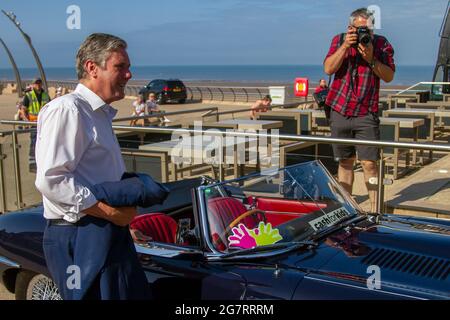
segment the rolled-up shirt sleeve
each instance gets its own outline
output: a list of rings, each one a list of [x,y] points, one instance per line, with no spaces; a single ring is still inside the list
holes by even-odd
[[[327,54],[323,62],[323,63],[338,50],[340,46],[340,35],[335,35],[332,40]]]
[[[75,171],[85,152],[92,140],[92,137],[86,129],[86,125],[78,110],[74,106],[66,105],[58,105],[44,110],[40,113],[38,127],[38,140],[36,148],[37,172],[35,184],[37,188],[42,194],[46,198],[60,211],[64,212],[64,218],[72,222],[78,220],[82,211],[94,205],[97,200],[86,185],[84,185],[75,179],[73,172]]]
[[[394,49],[393,47],[387,39],[383,38],[382,51],[381,59],[383,64],[389,66],[395,73],[396,69],[396,68],[394,60]]]

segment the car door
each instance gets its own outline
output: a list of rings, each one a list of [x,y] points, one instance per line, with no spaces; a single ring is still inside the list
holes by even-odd
[[[216,263],[210,263],[204,253],[200,250],[187,248],[182,246],[154,242],[147,245],[136,245],[136,249],[140,260],[153,293],[154,299],[242,299],[245,294],[245,280],[240,276],[232,271],[230,266],[225,267]]]
[[[233,265],[217,262],[207,246],[202,232],[204,219],[199,217],[200,210],[197,201],[197,195],[194,188],[191,193],[194,224],[191,235],[197,240],[190,242],[197,245],[186,245],[155,242],[150,242],[144,245],[136,243],[136,248],[149,283],[156,299],[165,299],[179,298],[184,299],[240,299],[245,295],[246,287],[245,280],[239,274],[234,272]],[[178,221],[177,238],[183,238],[182,234],[180,221]]]
[[[202,252],[196,250],[188,251],[184,248],[175,246],[170,246],[164,243],[159,243],[153,242],[148,245],[136,245],[136,249],[140,260],[153,293],[155,299],[171,299],[175,298],[186,299],[199,299],[201,295],[201,280],[205,272],[201,265]]]

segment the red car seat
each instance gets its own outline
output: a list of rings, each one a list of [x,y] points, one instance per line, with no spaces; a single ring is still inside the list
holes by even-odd
[[[135,217],[130,224],[130,229],[136,229],[140,231],[145,235],[152,237],[154,241],[162,242],[167,243],[175,243],[176,239],[177,225],[176,221],[172,218],[162,213],[150,213]]]
[[[216,246],[216,248],[222,251],[226,249],[225,243],[229,243],[224,239],[220,239],[219,236],[229,225],[234,220],[242,214],[248,211],[248,210],[243,203],[236,199],[231,197],[216,197],[208,200],[208,216],[211,232],[212,239]],[[248,228],[254,228],[259,223],[259,219],[254,215],[244,218],[241,222]]]

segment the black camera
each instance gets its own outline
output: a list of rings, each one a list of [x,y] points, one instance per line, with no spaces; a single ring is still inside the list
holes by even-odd
[[[357,44],[361,43],[362,44],[365,46],[366,46],[370,43],[372,39],[371,38],[370,29],[367,27],[358,27],[356,33],[358,37]]]

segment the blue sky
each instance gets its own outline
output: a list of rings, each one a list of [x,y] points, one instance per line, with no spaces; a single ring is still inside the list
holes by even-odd
[[[332,36],[345,30],[350,12],[359,7],[378,5],[381,10],[381,29],[376,32],[385,35],[394,46],[396,63],[400,65],[434,65],[439,43],[439,31],[447,5],[447,0],[373,0],[369,1],[335,0],[306,1],[300,0],[171,0],[167,1],[143,0],[118,1],[92,0],[47,0],[43,1],[15,0],[2,0],[0,7],[6,11],[14,11],[23,28],[31,37],[45,67],[73,66],[75,53],[79,45],[87,35],[93,32],[106,32],[122,36],[129,43],[129,52],[133,65],[284,64],[321,64],[326,53]],[[30,52],[17,30],[5,16],[0,15],[0,35],[13,53],[19,67],[34,67],[34,62]],[[81,10],[81,30],[70,30],[65,26],[68,15],[65,11],[69,5],[78,5]],[[10,68],[5,52],[0,48],[0,68]]]

